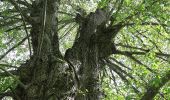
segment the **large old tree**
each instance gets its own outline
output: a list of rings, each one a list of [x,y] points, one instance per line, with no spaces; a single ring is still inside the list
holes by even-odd
[[[7,98],[11,97],[15,100],[100,100],[104,99],[109,100],[152,100],[154,97],[160,100],[161,98],[168,99],[170,96],[170,87],[168,82],[170,79],[170,67],[169,62],[170,56],[169,47],[170,35],[168,34],[169,30],[170,8],[168,0],[86,0],[5,0],[1,0],[0,3],[0,67],[0,87],[0,98]]]

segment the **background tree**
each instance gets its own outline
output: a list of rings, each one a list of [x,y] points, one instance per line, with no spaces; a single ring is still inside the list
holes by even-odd
[[[99,100],[103,99],[110,100],[121,100],[125,99],[129,100],[134,99],[144,100],[161,99],[170,99],[170,87],[169,83],[170,77],[169,59],[170,55],[169,48],[169,18],[170,2],[167,0],[90,0],[61,0],[1,0],[0,5],[0,45],[1,49],[0,56],[0,79],[1,83],[0,94],[0,98],[7,98],[11,97],[17,100],[68,100],[72,99],[79,100]]]

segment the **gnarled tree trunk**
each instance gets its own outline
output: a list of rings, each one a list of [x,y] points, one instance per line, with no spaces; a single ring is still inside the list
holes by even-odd
[[[39,0],[38,2],[34,2],[32,6],[30,17],[31,17],[31,22],[32,27],[31,32],[32,45],[34,54],[27,62],[20,67],[19,71],[20,79],[23,84],[18,85],[15,91],[16,92],[15,99],[24,100],[60,100],[64,99],[89,100],[102,100],[102,94],[100,82],[99,78],[100,68],[100,63],[101,59],[107,57],[111,54],[116,52],[116,50],[112,39],[122,26],[121,24],[114,26],[106,26],[107,20],[107,15],[104,10],[98,9],[94,12],[85,17],[81,16],[82,17],[81,21],[77,20],[80,26],[77,35],[78,35],[72,47],[67,50],[64,57],[60,54],[59,47],[59,43],[57,29],[57,13],[58,9],[59,1],[55,0]],[[69,67],[65,65],[66,61],[68,63]]]
[[[62,98],[64,93],[68,91],[67,88],[69,87],[65,87],[65,83],[67,76],[64,71],[65,67],[63,66],[63,62],[59,62],[57,58],[61,58],[61,55],[59,51],[59,46],[57,30],[57,7],[59,3],[59,1],[55,0],[40,0],[33,3],[30,16],[32,19],[31,23],[32,27],[31,31],[32,45],[34,54],[31,58],[26,64],[22,65],[19,71],[20,73],[20,78],[21,82],[23,82],[25,86],[18,85],[16,89],[16,99],[23,100],[49,100],[52,98],[58,98],[58,99]]]

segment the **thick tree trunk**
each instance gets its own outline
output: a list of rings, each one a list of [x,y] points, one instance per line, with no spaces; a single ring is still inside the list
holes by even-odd
[[[76,98],[76,100],[101,100],[102,98],[102,91],[99,78],[100,68],[101,67],[99,62],[102,58],[106,58],[107,57],[111,54],[117,51],[116,50],[116,49],[113,42],[110,40],[116,35],[112,34],[115,29],[114,28],[106,27],[107,20],[106,19],[107,14],[103,10],[99,9],[98,9],[93,13],[91,13],[85,18],[80,21],[79,34],[77,35],[80,35],[75,41],[72,48],[69,50],[67,54],[71,56],[67,56],[68,58],[73,59],[74,59],[74,61],[70,60],[73,64],[75,60],[77,60],[81,62],[81,64],[78,69],[79,69],[77,74],[78,74],[80,83],[78,87],[79,90],[78,91]],[[119,28],[118,26],[118,30],[116,30],[116,34],[118,32]]]
[[[100,100],[101,98],[101,87],[99,79],[99,70],[100,72],[99,64],[98,47],[94,40],[90,40],[89,42],[85,42],[88,44],[81,45],[83,49],[81,50],[83,50],[80,56],[82,56],[82,59],[80,60],[82,64],[81,63],[80,73],[82,74],[79,74],[80,78],[79,76],[80,82],[79,87],[79,91],[76,97],[76,100]]]
[[[19,70],[20,80],[25,85],[19,84],[14,92],[16,92],[15,99],[20,100],[60,100],[64,99],[88,100],[102,100],[102,94],[100,82],[99,77],[100,69],[100,65],[99,61],[103,58],[107,57],[116,51],[114,44],[111,40],[120,29],[119,25],[111,27],[106,27],[106,14],[104,10],[98,9],[94,13],[90,13],[86,18],[82,18],[80,22],[80,28],[77,34],[78,34],[77,38],[76,38],[72,48],[68,49],[65,54],[65,57],[62,57],[59,50],[59,44],[57,30],[57,7],[60,1],[54,0],[39,0],[39,2],[34,2],[32,6],[32,10],[30,15],[32,19],[31,26],[32,24],[31,34],[33,51],[34,53],[32,57],[26,63],[21,66]],[[66,61],[70,67],[65,66]],[[59,60],[62,59],[63,61]]]
[[[69,87],[65,87],[66,80],[67,76],[64,71],[65,67],[63,66],[63,62],[60,62],[56,59],[61,58],[59,50],[59,45],[57,33],[57,8],[59,1],[55,0],[39,0],[38,2],[34,2],[32,6],[31,16],[32,20],[31,24],[32,24],[31,34],[33,50],[34,53],[32,57],[27,63],[22,66],[21,67],[19,71],[20,73],[20,79],[24,84],[24,86],[18,85],[16,89],[16,95],[15,99],[24,100],[55,100],[51,98],[59,99],[63,97],[61,96],[66,92]]]
[[[60,0],[31,0],[32,4],[27,3],[23,2],[12,0],[8,0],[15,8],[20,13],[24,23],[27,22],[31,25],[30,35],[26,37],[31,36],[31,42],[33,50],[33,54],[30,59],[26,61],[26,63],[21,65],[18,69],[19,80],[17,80],[18,84],[14,90],[11,89],[11,93],[15,100],[101,100],[103,95],[102,88],[100,82],[100,74],[102,61],[108,61],[108,65],[111,64],[115,65],[115,67],[120,67],[112,63],[105,59],[112,54],[121,54],[132,57],[131,53],[124,51],[120,51],[116,50],[114,43],[114,39],[119,30],[126,25],[132,25],[122,21],[113,26],[113,19],[108,18],[110,15],[106,13],[105,8],[101,9],[97,9],[95,12],[91,12],[88,16],[82,16],[85,14],[77,14],[75,20],[80,26],[74,43],[72,47],[68,49],[63,57],[60,52],[59,48],[58,29],[58,8]],[[167,72],[160,80],[160,82],[156,85],[152,84],[148,86],[146,93],[142,96],[141,100],[149,100],[153,99],[158,92],[160,88],[168,82],[170,78],[170,72]],[[18,5],[19,2],[23,5],[28,6],[29,12],[24,13]],[[1,59],[11,50],[15,49],[15,45],[13,48],[9,50],[6,54],[1,57]],[[122,75],[118,73],[119,76],[127,81]],[[125,20],[129,19],[134,16],[128,16]],[[115,68],[112,70],[117,73]],[[158,25],[157,23],[153,25]]]

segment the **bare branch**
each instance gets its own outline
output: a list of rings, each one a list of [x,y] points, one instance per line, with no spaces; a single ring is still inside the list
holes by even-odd
[[[12,1],[11,2],[14,6],[19,12],[21,16],[23,23],[24,29],[28,38],[28,42],[30,54],[31,57],[32,54],[31,49],[31,45],[30,40],[28,36],[29,35],[28,32],[26,25],[25,19],[28,19],[28,16],[27,15],[23,13],[21,9],[15,1],[11,0],[8,1]]]
[[[150,37],[145,36],[147,35],[142,34],[136,29],[135,29],[140,35],[147,39],[149,39],[150,42],[156,47],[158,51],[162,53],[163,52],[159,49],[158,45],[152,40],[148,38]]]
[[[23,19],[27,19],[25,20],[29,22],[31,21],[31,19],[26,13],[22,11],[20,7],[18,5],[16,1],[12,0],[8,0],[15,8],[20,14],[21,12],[21,15],[25,18]]]
[[[8,76],[10,76],[14,79],[25,89],[26,87],[18,78],[8,71],[1,67],[0,68],[0,69],[4,71],[6,73],[10,75]]]
[[[1,23],[0,24],[0,28],[7,26],[13,25],[19,22],[21,20],[19,19],[15,19],[17,20],[12,20],[7,22]]]
[[[67,35],[68,35],[70,31],[74,29],[76,26],[76,24],[75,24],[71,27],[69,28],[71,29],[67,29],[64,31],[68,30],[66,31],[68,32],[64,32],[65,34],[59,38],[59,40],[63,38]]]
[[[114,65],[110,64],[107,60],[106,65],[108,65],[111,70],[118,74],[121,79],[126,83],[131,86],[132,86],[132,87],[136,94],[137,92],[137,94],[141,92],[137,89],[135,89],[137,88],[132,85],[130,85],[130,83],[128,79],[126,79],[126,78],[123,74],[123,73],[119,71],[114,67],[112,66]]]
[[[113,73],[113,70],[110,69],[110,74],[111,72],[112,79],[114,83],[117,94],[118,92],[117,85],[118,87],[116,80],[116,78]]]
[[[70,16],[77,16],[75,15],[67,12],[59,11],[57,12],[60,14],[64,14]]]
[[[134,78],[134,77],[129,74],[125,71],[120,68],[120,67],[109,60],[106,61],[111,64],[110,65],[109,67],[113,67],[116,68],[114,69],[124,74],[132,79],[136,80]],[[112,65],[113,66],[111,66],[111,65]]]
[[[6,96],[11,96],[12,98],[13,94],[10,92],[6,92],[4,93],[0,93],[0,98],[1,100]]]
[[[165,24],[162,24],[154,22],[143,22],[140,24],[138,25],[150,25],[155,26],[160,25],[166,27],[164,26],[169,26]],[[128,26],[137,25],[135,23],[129,23],[125,24]]]
[[[127,48],[139,50],[146,52],[150,51],[148,49],[144,49],[139,47],[129,46],[131,45],[125,45],[121,43],[119,43],[115,45],[118,46]]]
[[[0,75],[2,77],[9,77],[10,75],[6,72],[1,72]],[[8,71],[8,72],[14,75],[18,75],[18,74],[17,70],[12,70]]]
[[[132,70],[132,69],[126,66],[121,62],[120,62],[114,58],[113,57],[109,57],[109,59],[110,59],[117,63],[123,67],[129,69],[127,70]]]
[[[135,52],[131,51],[133,52],[129,51],[120,51],[118,50],[115,54],[128,55],[146,55],[148,53],[148,49],[147,52],[143,52],[133,51]],[[170,54],[166,54],[158,52],[154,52],[156,56],[170,57]]]
[[[0,56],[0,60],[2,60],[7,54],[20,45],[24,42],[25,42],[26,39],[30,37],[30,35],[28,36],[23,39],[18,43],[16,44],[6,52],[2,55]]]
[[[0,66],[8,67],[13,68],[17,68],[19,67],[11,65],[5,64],[0,64]]]
[[[136,59],[133,55],[133,54],[142,55],[147,53],[143,52],[133,52],[125,51],[121,52],[123,51],[118,51],[118,53],[126,56],[130,58],[134,61],[141,65],[142,65],[151,72],[155,73],[155,71],[154,71],[146,65],[144,64],[140,61]]]
[[[31,7],[31,3],[30,5],[26,0],[22,1],[23,0],[17,0],[16,2],[25,6],[29,8]]]
[[[21,27],[24,25],[18,25],[20,26],[16,26],[12,28],[5,30],[5,32],[9,32],[13,30],[21,30]]]

